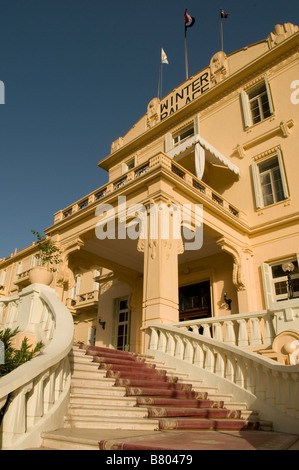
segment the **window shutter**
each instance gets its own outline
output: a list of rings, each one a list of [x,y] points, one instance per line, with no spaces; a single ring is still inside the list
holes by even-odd
[[[267,76],[265,76],[264,80],[268,98],[269,108],[271,115],[274,113],[274,109],[272,97],[271,91],[268,80]]]
[[[243,113],[244,125],[246,129],[252,125],[252,120],[249,105],[248,97],[247,93],[242,90],[240,94],[241,105]]]
[[[261,265],[261,269],[263,285],[265,304],[267,309],[271,308],[274,301],[274,291],[272,279],[272,272],[271,267],[270,265],[266,263],[262,263]]]
[[[282,156],[280,149],[277,149],[277,154],[280,171],[282,184],[285,198],[287,199],[289,196],[287,183],[286,178]]]
[[[172,134],[170,133],[168,133],[165,135],[164,146],[165,153],[168,153],[173,147],[173,141]]]
[[[258,167],[256,163],[254,161],[251,165],[252,176],[253,182],[254,192],[255,196],[256,208],[259,209],[263,207],[263,201],[260,184]]]
[[[200,120],[199,115],[196,115],[194,119],[194,135],[200,135]]]

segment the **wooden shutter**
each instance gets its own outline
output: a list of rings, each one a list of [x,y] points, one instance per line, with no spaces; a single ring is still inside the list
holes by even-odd
[[[259,172],[257,164],[254,161],[251,165],[251,170],[252,174],[253,184],[255,198],[256,208],[259,209],[263,207],[264,206],[260,183]]]
[[[271,308],[274,301],[274,291],[272,274],[272,270],[270,265],[266,263],[262,263],[261,265],[261,269],[263,285],[265,304],[267,309]]]
[[[282,156],[280,149],[277,149],[277,154],[280,171],[282,184],[284,193],[285,200],[286,199],[290,196],[289,195],[288,188],[286,178]]]
[[[265,76],[264,80],[268,98],[269,107],[271,115],[274,113],[274,109],[272,97],[271,91],[268,80],[267,76]]]
[[[243,114],[244,124],[245,128],[247,128],[251,126],[252,124],[252,119],[250,111],[248,97],[247,93],[242,90],[240,94],[241,105]]]

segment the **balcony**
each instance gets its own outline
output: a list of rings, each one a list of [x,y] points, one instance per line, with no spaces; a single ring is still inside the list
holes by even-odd
[[[99,297],[99,293],[98,289],[93,291],[82,294],[76,295],[75,299],[69,298],[67,300],[67,306],[69,309],[73,314],[77,314],[82,312],[86,310],[95,310],[96,307],[97,309]]]
[[[125,190],[129,190],[133,184],[138,183],[145,178],[149,178],[151,174],[161,170],[182,181],[185,187],[199,196],[199,202],[207,203],[215,208],[221,209],[221,212],[226,214],[241,223],[247,223],[247,215],[242,211],[226,200],[209,186],[199,179],[192,173],[176,162],[166,154],[161,152],[148,160],[148,162],[142,164],[130,170],[121,177],[111,181],[102,187],[68,207],[56,213],[54,220],[54,225],[67,219],[75,217],[75,215],[92,208],[94,210],[96,203],[106,201],[109,197]]]
[[[24,288],[30,285],[29,275],[29,271],[31,270],[27,270],[18,274],[17,274],[14,284],[20,288]]]

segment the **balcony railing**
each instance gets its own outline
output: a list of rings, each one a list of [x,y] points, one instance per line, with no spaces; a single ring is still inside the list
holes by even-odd
[[[163,168],[182,180],[186,186],[204,197],[205,200],[220,208],[229,216],[242,222],[247,222],[247,215],[236,207],[224,199],[223,197],[202,181],[197,179],[194,175],[179,164],[163,153],[153,156],[146,162],[137,167],[130,170],[123,176],[106,184],[89,195],[83,198],[72,205],[56,213],[54,223],[60,222],[60,221],[75,215],[77,213],[89,207],[94,203],[105,198],[129,185],[136,180],[147,176],[152,172],[159,168]]]

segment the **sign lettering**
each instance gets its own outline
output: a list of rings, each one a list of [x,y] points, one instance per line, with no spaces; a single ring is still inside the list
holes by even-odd
[[[161,121],[172,114],[177,111],[182,107],[191,102],[202,94],[209,89],[210,85],[210,77],[209,72],[204,72],[190,83],[184,86],[177,91],[174,92],[168,97],[160,104],[160,119]]]

